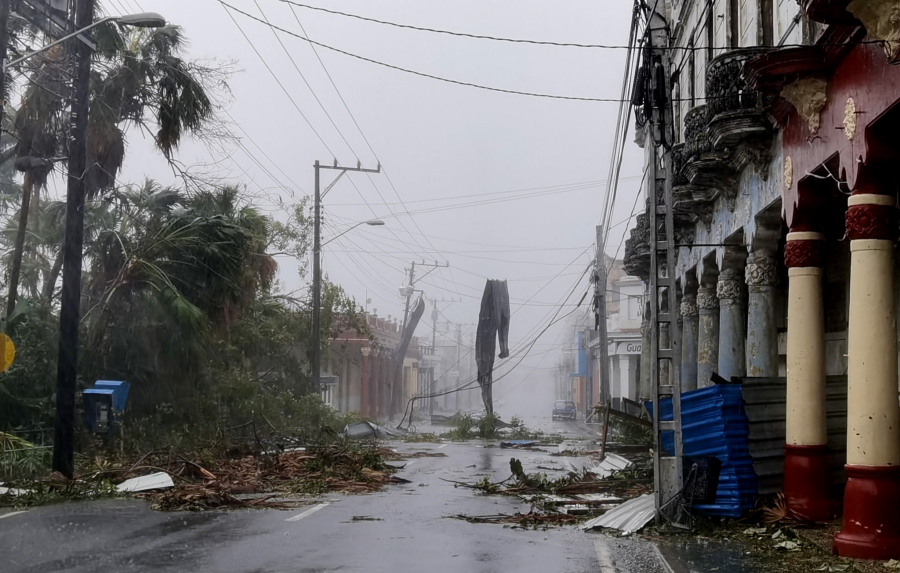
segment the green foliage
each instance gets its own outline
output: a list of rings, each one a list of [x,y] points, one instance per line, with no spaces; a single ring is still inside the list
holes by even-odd
[[[16,356],[12,367],[0,377],[0,423],[4,429],[30,429],[51,427],[53,418],[57,349],[58,319],[47,304],[20,299],[14,311],[7,320],[6,331],[16,345]]]
[[[12,479],[35,478],[46,473],[50,465],[51,450],[47,448],[37,447],[33,444],[19,437],[12,434],[0,432],[0,481],[7,481]]]
[[[469,414],[462,414],[464,415],[455,416],[451,421],[453,429],[445,433],[444,436],[455,441],[462,441],[472,439],[476,434],[475,430],[477,423],[474,417]]]

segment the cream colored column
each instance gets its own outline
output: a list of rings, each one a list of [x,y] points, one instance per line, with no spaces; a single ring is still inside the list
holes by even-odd
[[[851,241],[851,265],[848,343],[848,425],[847,464],[863,466],[897,466],[900,462],[900,407],[898,403],[898,378],[896,320],[893,299],[893,240],[858,239]],[[848,203],[849,207],[865,205],[893,206],[896,200],[891,196],[868,194],[850,196]]]
[[[787,392],[786,443],[790,445],[822,445],[827,444],[825,406],[825,366],[824,311],[822,289],[822,269],[816,266],[799,266],[788,269],[789,283],[788,292],[787,369]],[[818,233],[788,233],[786,241],[821,241],[825,237]]]

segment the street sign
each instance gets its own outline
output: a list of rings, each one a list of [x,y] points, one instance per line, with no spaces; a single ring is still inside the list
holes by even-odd
[[[0,372],[4,372],[9,369],[14,361],[15,355],[15,346],[12,340],[5,333],[0,333]]]

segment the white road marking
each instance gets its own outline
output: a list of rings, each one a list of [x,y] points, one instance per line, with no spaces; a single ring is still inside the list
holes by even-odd
[[[418,461],[419,460],[415,460],[408,462],[404,467],[404,469],[407,468]]]
[[[297,515],[287,519],[284,521],[291,522],[295,522],[303,519],[311,515],[329,505],[330,503],[326,502],[317,505]]]
[[[599,537],[594,541],[595,550],[597,555],[601,573],[617,573],[612,556],[607,546],[603,537]]]
[[[442,449],[448,445],[448,443],[447,445],[446,443],[442,445],[437,448],[438,449]]]
[[[27,512],[27,510],[25,511],[16,511],[0,515],[0,519],[2,519],[6,518],[25,513]]]

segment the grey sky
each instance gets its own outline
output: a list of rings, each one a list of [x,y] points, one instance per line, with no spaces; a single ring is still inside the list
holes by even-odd
[[[381,175],[350,175],[358,190],[345,177],[325,198],[326,240],[352,223],[378,216],[387,226],[356,229],[324,247],[324,268],[331,279],[381,315],[403,316],[402,300],[396,294],[411,260],[449,262],[450,268],[434,272],[417,284],[432,299],[463,299],[447,307],[441,320],[475,323],[485,278],[508,279],[513,305],[511,340],[514,346],[528,337],[572,288],[587,263],[601,211],[617,109],[616,103],[562,101],[488,92],[409,75],[319,48],[318,53],[397,190]],[[233,96],[227,112],[238,126],[233,129],[261,166],[241,148],[229,149],[230,158],[193,142],[184,145],[178,158],[185,163],[220,161],[232,178],[247,183],[262,209],[277,209],[277,196],[291,201],[283,186],[294,188],[297,196],[313,191],[313,160],[332,162],[332,150],[342,164],[378,162],[344,108],[308,43],[285,35],[280,39],[350,145],[344,142],[267,26],[232,13],[253,47],[217,0],[105,0],[104,5],[112,14],[141,9],[156,11],[186,30],[189,57],[235,60],[238,71],[230,80]],[[311,39],[360,55],[426,73],[508,89],[584,97],[619,98],[625,51],[512,44],[410,31],[295,7],[295,12]],[[310,4],[395,22],[477,34],[555,41],[625,45],[628,35],[631,1],[514,1],[308,0]],[[173,174],[139,133],[132,133],[122,181],[139,181],[145,176],[174,184]],[[619,196],[612,222],[624,221],[632,211],[641,173],[640,150],[628,139]],[[228,0],[230,4],[258,16],[260,7],[273,24],[303,34],[289,6],[278,0]],[[546,333],[522,366],[552,367],[558,355],[552,343],[563,341],[559,327]],[[440,210],[451,205],[553,190],[558,192],[537,197]],[[290,261],[281,260],[280,278],[289,290],[303,285]],[[252,48],[258,51],[318,133],[314,133]],[[614,255],[627,225],[614,229],[607,252]],[[431,331],[430,307],[417,333],[422,338]],[[585,278],[570,301],[576,303],[589,286]],[[590,186],[572,190],[572,183],[597,182]],[[534,304],[517,312],[520,302],[531,299]]]

